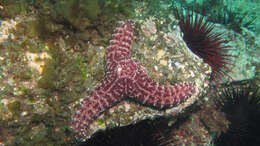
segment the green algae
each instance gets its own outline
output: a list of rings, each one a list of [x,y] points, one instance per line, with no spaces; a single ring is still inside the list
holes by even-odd
[[[21,103],[18,101],[14,101],[10,103],[7,105],[9,111],[12,112],[13,115],[19,115],[21,112]]]
[[[99,34],[102,33],[107,32],[107,28],[111,26],[111,22],[116,21],[120,18],[123,19],[133,15],[133,6],[130,1],[125,0],[123,1],[117,1],[111,0],[107,1],[99,0],[71,0],[67,1],[63,0],[56,1],[46,0],[39,0],[30,5],[32,10],[37,9],[37,13],[30,13],[36,16],[35,18],[30,20],[26,19],[22,23],[18,24],[17,35],[24,35],[28,36],[32,38],[40,38],[44,40],[48,39],[52,36],[55,36],[59,33],[64,33],[64,29],[69,32],[73,31],[74,32],[79,33],[79,38],[85,40],[89,40],[93,35],[92,31],[96,29]],[[13,0],[12,4],[16,6],[19,3],[27,5],[29,4],[25,1],[17,2],[18,1]]]
[[[86,80],[88,76],[87,66],[84,62],[84,60],[80,57],[78,57],[75,59],[79,67],[80,73],[84,81],[85,80]]]
[[[67,107],[80,98],[86,96],[89,91],[94,88],[98,81],[104,79],[104,58],[105,50],[103,46],[107,46],[107,42],[110,37],[112,30],[109,30],[105,27],[114,28],[116,22],[121,14],[109,13],[113,10],[106,9],[110,16],[103,16],[98,23],[105,22],[104,26],[98,28],[97,34],[93,38],[90,25],[83,24],[83,27],[78,22],[72,25],[78,29],[70,29],[67,23],[62,23],[63,21],[57,20],[56,22],[52,19],[57,17],[55,16],[48,16],[41,14],[26,18],[18,26],[15,34],[18,39],[7,43],[11,44],[7,46],[10,58],[8,71],[15,72],[15,83],[10,85],[10,88],[18,87],[19,95],[14,95],[15,100],[20,98],[19,103],[14,104],[7,107],[15,113],[19,114],[18,109],[23,112],[25,109],[27,114],[19,118],[17,128],[12,135],[14,138],[10,138],[10,145],[39,145],[43,143],[47,145],[68,145],[68,141],[73,138],[70,128],[70,111]],[[21,62],[20,59],[26,57],[26,52],[37,54],[44,52],[51,56],[45,60],[39,57],[31,61],[37,63],[44,62],[42,72],[37,72],[30,67],[29,71],[25,70],[18,70],[18,68],[28,67],[28,60]],[[91,45],[82,43],[82,45],[78,50],[74,48],[74,44],[78,43],[77,38],[70,37],[79,31],[84,30],[86,36],[81,37],[83,42],[91,40],[94,46],[90,47]],[[90,20],[98,16],[99,14],[90,16],[84,15],[90,23],[97,26],[97,21]],[[115,12],[123,11],[123,4],[119,6],[115,4],[112,4],[119,9]],[[129,120],[127,115],[121,118],[122,121]],[[57,13],[53,13],[43,8],[46,12],[50,12],[58,17]],[[124,111],[121,108],[119,115]],[[51,25],[57,26],[58,29],[54,28]],[[75,21],[81,20],[78,17]],[[67,35],[71,38],[66,39]],[[30,85],[27,88],[28,81]],[[7,121],[9,124],[13,121]],[[102,34],[98,34],[99,30]],[[10,90],[10,93],[15,92]],[[25,97],[24,99],[19,97]]]
[[[18,78],[22,80],[23,81],[27,81],[31,79],[32,79],[32,71],[31,70],[27,68],[23,68],[22,70],[18,72],[17,77]]]
[[[82,4],[79,8],[83,10],[83,12],[87,14],[88,18],[93,19],[97,19],[97,17],[101,12],[100,4],[98,3],[100,3],[99,0],[82,0],[78,2]]]
[[[134,15],[134,10],[133,12],[134,6],[134,2],[133,2],[130,0],[109,0],[106,2],[103,1],[103,2],[106,8],[104,11],[107,12],[114,14],[120,14],[130,17]],[[111,9],[108,9],[109,8]]]
[[[36,0],[33,4],[37,13],[32,15],[33,19],[28,19],[32,16],[25,16],[15,31],[17,41],[11,42],[7,42],[3,48],[8,48],[8,61],[5,65],[0,62],[1,66],[7,67],[3,71],[0,85],[5,87],[0,92],[3,96],[0,98],[8,101],[11,94],[15,100],[7,105],[8,111],[16,115],[22,114],[16,110],[25,111],[29,114],[19,118],[19,124],[12,124],[13,121],[5,120],[9,124],[10,134],[9,145],[40,145],[44,143],[46,145],[70,145],[67,141],[72,141],[73,137],[70,127],[70,111],[68,107],[77,100],[88,95],[98,82],[104,78],[104,58],[105,48],[100,48],[97,46],[107,46],[110,37],[116,21],[130,18],[134,15],[132,6],[129,0],[107,0],[105,3],[103,0],[95,1],[88,0],[86,1],[78,0],[74,1],[70,0],[68,1],[62,0],[58,1],[48,0]],[[21,61],[27,51],[31,53],[37,53],[46,52],[52,57],[45,60],[39,57],[32,61],[38,62],[45,61],[42,73],[37,73],[32,69],[26,69],[26,62]],[[132,105],[129,113],[120,108],[114,114],[113,118],[125,123],[134,119],[136,113],[141,113],[138,106]],[[147,68],[151,68],[149,72],[155,72],[153,68],[159,61],[144,61],[146,56],[139,47],[136,58],[142,61]],[[158,46],[152,52],[151,56],[156,56],[156,50],[164,48],[160,41],[154,42],[150,40],[150,42],[146,42],[149,47]],[[24,10],[17,9],[15,5],[16,10],[12,13],[8,7],[8,16],[13,17],[19,14],[27,14],[27,5]],[[165,82],[169,75],[171,80],[182,77],[175,76],[178,72],[171,73],[164,71],[167,75],[159,82]],[[104,126],[111,114],[109,114],[104,117],[97,120],[98,124]],[[6,116],[6,106],[0,103],[0,109],[1,115]],[[9,72],[13,73],[9,76],[15,75],[12,79],[7,82],[4,78],[10,78],[5,74]],[[158,12],[158,17],[170,14],[163,11]],[[28,82],[33,85],[36,81],[36,85],[28,87],[24,83]],[[169,50],[169,52],[179,51],[184,47],[180,47],[175,50]],[[64,40],[66,44],[60,45],[55,44],[61,44],[60,37]],[[165,70],[165,66],[159,67],[159,70]],[[79,44],[80,48],[75,49],[75,44]],[[19,92],[19,95],[13,95],[14,92]],[[75,7],[83,11],[75,11]],[[149,114],[149,110],[141,112]],[[95,46],[90,48],[89,43]],[[153,9],[155,14],[157,9]],[[137,30],[137,35],[141,33]],[[15,87],[19,91],[14,91]],[[147,15],[142,13],[145,18]],[[19,98],[21,100],[15,101]]]
[[[28,13],[29,11],[29,3],[27,3],[27,0],[18,0],[20,1],[14,0],[3,0],[3,2],[1,2],[1,4],[3,7],[3,8],[0,12],[0,17],[15,17],[17,15],[24,15]]]
[[[15,118],[19,122],[17,130],[11,129],[9,131],[16,131],[9,140],[6,141],[6,144],[13,145],[39,145],[43,143],[46,143],[54,145],[64,145],[64,138],[68,139],[67,135],[71,134],[68,129],[70,112],[67,110],[66,115],[62,114],[65,111],[64,106],[79,98],[80,94],[78,92],[82,91],[84,87],[80,87],[82,78],[79,74],[79,67],[73,56],[70,52],[65,52],[60,49],[53,48],[54,45],[47,46],[45,42],[35,39],[37,33],[31,33],[27,37],[22,37],[24,30],[16,33],[19,41],[10,41],[3,46],[7,52],[1,64],[5,67],[1,81],[3,81],[0,85],[5,87],[4,95],[1,97],[1,101],[8,102],[11,94],[15,100],[6,105],[2,104],[0,109],[2,114],[1,119],[11,119]],[[52,58],[45,59],[38,57],[32,60],[27,60],[25,56],[27,52],[35,54],[40,54],[44,52],[50,55]],[[28,66],[28,61],[38,63],[45,62],[42,73],[37,72]],[[57,121],[58,117],[49,117],[45,114],[57,114],[62,115],[60,118],[60,122],[52,122],[47,119],[51,118]],[[41,114],[42,116],[40,121],[46,121],[43,126],[36,124],[35,126],[35,120],[39,121],[39,117],[34,117],[35,114]],[[5,75],[9,75],[5,71],[13,72],[8,79],[13,79],[9,82],[5,82]],[[57,132],[52,131],[57,124],[59,125]],[[22,28],[28,25],[21,25],[16,29],[24,29]],[[29,131],[33,128],[35,129],[35,134]],[[45,124],[48,123],[54,123],[51,127]],[[31,120],[32,122],[26,122],[22,119]],[[12,127],[12,121],[8,121]],[[58,136],[50,133],[55,133],[61,136]],[[73,87],[73,91],[69,90]],[[9,113],[13,113],[9,117]],[[71,83],[70,87],[67,85]],[[76,82],[79,86],[75,85]],[[5,112],[6,108],[8,112]],[[47,136],[46,134],[46,128],[47,130]],[[41,133],[45,133],[42,136]]]
[[[26,145],[30,146],[46,144],[44,145],[69,145],[67,141],[70,141],[70,133],[68,127],[62,126],[67,124],[61,117],[61,115],[56,115],[57,117],[51,113],[50,112],[43,115],[33,114],[30,120],[25,123],[20,122],[16,124],[16,132],[12,134],[16,136],[14,137],[9,137],[8,136],[6,145]],[[46,120],[49,119],[51,120]]]
[[[83,8],[85,8],[80,6],[82,6],[79,1],[80,0],[73,1],[75,0],[70,0],[66,2],[64,1],[60,1],[55,4],[56,6],[56,10],[57,14],[61,16],[68,22],[76,28],[80,30],[83,30],[90,25],[90,23],[89,18],[83,16],[86,16],[86,11],[84,11],[85,10],[89,10],[86,8],[87,9],[83,9],[83,11],[76,11],[74,10],[78,10]],[[93,16],[95,15],[94,13]]]
[[[38,82],[38,87],[43,89],[45,90],[44,95],[48,98],[47,102],[51,107],[55,107],[56,110],[58,105],[58,104],[55,103],[56,100],[60,100],[64,102],[70,101],[74,98],[68,98],[69,94],[70,95],[68,91],[64,91],[64,87],[66,87],[68,83],[75,81],[84,80],[86,80],[88,75],[83,70],[75,59],[70,57],[65,54],[62,53],[60,49],[56,48],[52,48],[51,51],[51,59],[48,59],[45,65],[44,66],[41,78]],[[63,92],[57,94],[57,92],[55,95],[55,91],[63,91]],[[54,92],[54,94],[51,93]]]
[[[44,67],[42,77],[38,82],[38,86],[41,88],[46,89],[50,88],[48,89],[54,89],[55,87],[55,81],[58,75],[58,74],[55,69],[55,62],[53,60],[49,60]]]
[[[106,28],[113,28],[119,19],[126,19],[131,10],[126,2],[119,5],[114,2],[100,0],[94,1],[90,0],[84,1],[83,0],[69,1],[62,0],[58,1],[46,0],[35,1],[29,4],[24,0],[7,3],[10,7],[1,3],[5,11],[0,11],[0,17],[15,17],[16,25],[15,29],[10,31],[15,39],[8,39],[0,46],[5,55],[1,55],[1,70],[0,84],[1,102],[0,106],[1,120],[6,121],[9,135],[4,143],[7,145],[42,145],[43,143],[47,145],[69,145],[73,138],[73,133],[70,128],[70,121],[71,111],[67,108],[78,99],[87,95],[90,90],[95,87],[96,83],[104,78],[104,54],[105,50],[102,46],[106,46],[112,30]],[[37,56],[31,59],[27,57],[28,55]],[[40,57],[44,52],[48,57]],[[109,8],[112,4],[115,9]],[[127,9],[123,8],[127,5]],[[79,10],[75,12],[75,8]],[[26,9],[19,9],[23,7]],[[9,10],[14,9],[14,11]]]

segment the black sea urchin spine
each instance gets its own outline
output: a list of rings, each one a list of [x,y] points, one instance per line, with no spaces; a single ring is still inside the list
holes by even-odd
[[[222,92],[217,95],[215,100],[217,106],[220,110],[226,114],[226,118],[230,123],[229,128],[226,132],[221,134],[218,138],[215,139],[215,145],[218,146],[234,146],[232,145],[239,146],[260,146],[260,133],[259,135],[260,127],[260,98],[257,94],[260,88],[253,89],[252,86],[244,85],[239,87],[232,86],[224,89],[223,88]]]

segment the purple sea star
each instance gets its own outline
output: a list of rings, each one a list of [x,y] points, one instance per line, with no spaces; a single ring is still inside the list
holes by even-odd
[[[181,102],[188,96],[193,93],[194,87],[192,83],[185,83],[173,85],[168,84],[164,85],[161,85],[148,77],[146,71],[142,65],[138,62],[131,58],[130,51],[134,29],[134,22],[128,19],[127,21],[119,23],[114,33],[106,54],[106,78],[102,80],[102,82],[81,102],[80,106],[75,113],[72,118],[72,127],[77,134],[81,137],[85,137],[86,135],[85,130],[91,123],[94,120],[103,113],[103,112],[127,97],[135,99],[143,104],[148,105],[162,109],[171,107]]]

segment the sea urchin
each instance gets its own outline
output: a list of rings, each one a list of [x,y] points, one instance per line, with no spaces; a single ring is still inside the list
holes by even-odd
[[[240,87],[235,87],[233,86],[223,89],[221,93],[217,95],[216,99],[215,99],[217,107],[226,114],[226,119],[230,122],[229,129],[214,140],[216,146],[260,146],[260,133],[259,135],[260,128],[260,98],[258,94],[259,88],[253,89],[252,87],[248,87],[244,85],[240,85]]]
[[[217,85],[224,75],[227,75],[227,71],[230,71],[229,67],[226,65],[230,64],[231,58],[229,58],[233,56],[227,54],[228,49],[225,49],[230,47],[232,46],[227,45],[223,45],[227,43],[228,42],[222,39],[223,34],[221,33],[214,33],[212,30],[214,29],[214,25],[208,23],[210,22],[206,21],[205,21],[203,16],[199,16],[198,14],[195,14],[195,21],[193,18],[193,11],[190,15],[187,10],[185,14],[184,15],[183,9],[179,10],[175,7],[176,16],[179,20],[179,24],[180,28],[183,33],[183,38],[190,50],[199,57],[203,59],[206,63],[210,65],[212,69],[211,80],[215,82]]]
[[[146,119],[147,120],[138,121],[135,123],[128,125],[124,126],[120,126],[111,128],[107,128],[103,130],[99,130],[96,132],[88,139],[86,141],[79,144],[76,146],[164,146],[169,145],[171,141],[168,136],[170,136],[171,125],[170,127],[168,124],[168,119],[164,118],[155,118],[154,120]]]

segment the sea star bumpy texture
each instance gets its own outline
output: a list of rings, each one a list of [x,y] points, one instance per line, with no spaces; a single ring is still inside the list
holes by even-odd
[[[185,98],[193,93],[195,89],[192,83],[185,83],[173,85],[168,84],[162,85],[154,81],[148,77],[146,71],[142,65],[138,62],[131,58],[130,51],[134,29],[134,22],[128,19],[127,21],[119,23],[114,33],[106,54],[106,78],[102,80],[102,82],[82,101],[80,106],[75,113],[72,118],[72,127],[77,134],[81,137],[86,137],[85,129],[99,116],[105,111],[110,108],[114,105],[127,97],[133,98],[135,100],[140,102],[140,103],[162,109],[163,108],[168,108],[174,106],[187,98]]]

